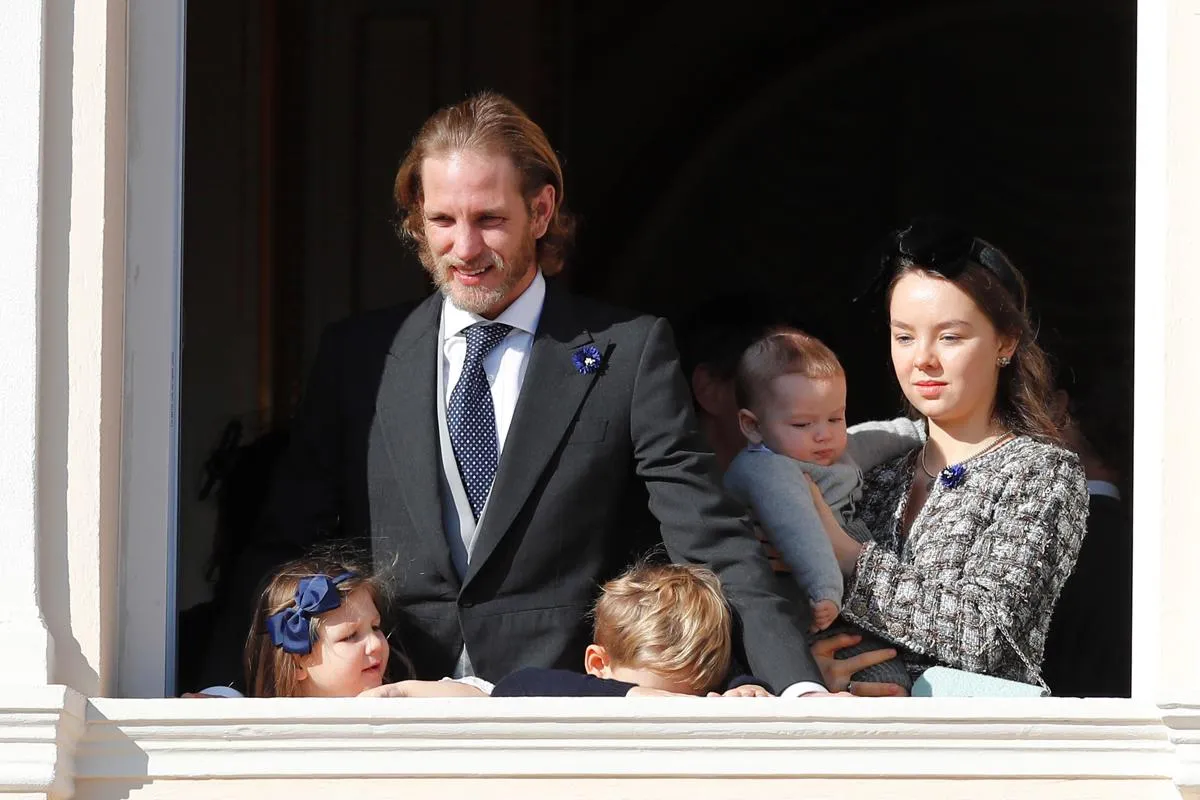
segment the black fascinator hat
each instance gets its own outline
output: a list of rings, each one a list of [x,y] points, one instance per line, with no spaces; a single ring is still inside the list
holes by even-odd
[[[954,281],[971,263],[980,266],[998,280],[1021,310],[1027,305],[1025,286],[1017,271],[1004,253],[986,241],[974,236],[953,220],[940,215],[926,215],[914,219],[905,227],[890,232],[881,244],[872,260],[873,274],[864,290],[855,300],[859,301],[869,298],[880,302],[896,274],[902,269],[915,266]]]

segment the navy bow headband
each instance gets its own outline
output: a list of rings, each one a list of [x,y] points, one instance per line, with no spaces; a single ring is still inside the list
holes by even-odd
[[[311,623],[312,617],[337,608],[341,605],[340,595],[336,587],[346,580],[357,576],[352,572],[348,572],[334,578],[321,574],[309,576],[301,579],[296,590],[292,605],[268,617],[266,623],[273,644],[287,652],[295,654],[309,654],[312,648]]]

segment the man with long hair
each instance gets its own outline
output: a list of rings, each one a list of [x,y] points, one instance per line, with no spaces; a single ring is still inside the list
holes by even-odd
[[[290,452],[266,514],[273,559],[284,557],[332,535],[369,542],[376,564],[391,565],[391,587],[404,619],[400,633],[419,676],[477,675],[493,681],[523,666],[580,668],[579,655],[590,641],[586,617],[599,584],[619,573],[638,553],[650,511],[672,561],[708,565],[720,576],[737,617],[750,670],[791,695],[824,690],[805,639],[800,611],[771,590],[771,571],[741,511],[715,486],[713,457],[701,442],[669,326],[663,319],[617,309],[573,295],[557,280],[570,250],[574,224],[566,208],[562,168],[543,131],[510,100],[487,92],[436,112],[420,129],[394,183],[400,233],[415,249],[439,292],[421,302],[339,323],[324,333]]]

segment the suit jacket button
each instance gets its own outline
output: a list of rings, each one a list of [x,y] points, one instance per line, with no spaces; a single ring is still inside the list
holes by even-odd
[[[476,604],[472,601],[460,599],[458,602],[458,606],[461,608],[470,608]]]

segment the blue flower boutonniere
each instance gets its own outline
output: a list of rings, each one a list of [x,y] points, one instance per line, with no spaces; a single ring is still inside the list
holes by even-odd
[[[939,474],[939,481],[944,488],[952,489],[961,484],[965,477],[966,473],[966,467],[962,464],[956,464],[945,467]]]
[[[603,357],[599,349],[593,345],[587,345],[574,351],[572,355],[572,360],[575,367],[579,374],[591,374],[596,372],[603,366]]]

